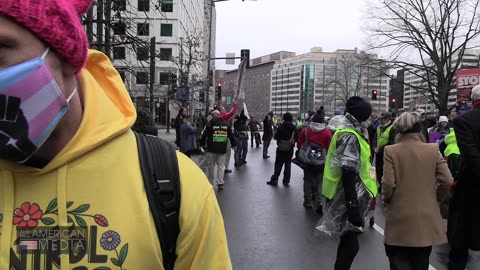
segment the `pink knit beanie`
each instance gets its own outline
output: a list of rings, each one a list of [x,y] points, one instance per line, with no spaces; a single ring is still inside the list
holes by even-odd
[[[80,21],[80,16],[85,14],[93,0],[0,0],[0,15],[4,15],[12,19],[32,32],[46,43],[68,62],[73,65],[77,73],[81,70],[86,60],[88,48],[88,42],[85,31]]]

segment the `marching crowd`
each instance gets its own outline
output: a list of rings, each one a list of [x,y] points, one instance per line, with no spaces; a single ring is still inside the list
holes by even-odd
[[[79,18],[87,12],[93,0],[1,0],[0,14],[0,269],[232,269],[223,219],[212,185],[224,189],[224,173],[230,173],[230,158],[234,150],[234,167],[247,165],[249,134],[251,148],[263,146],[263,158],[270,158],[268,150],[272,140],[276,140],[275,163],[268,185],[277,186],[283,168],[282,185],[290,185],[292,162],[304,170],[304,206],[322,214],[316,229],[323,234],[340,236],[334,270],[349,269],[359,249],[358,235],[366,224],[379,192],[386,208],[385,248],[392,269],[427,269],[431,246],[448,242],[451,248],[447,270],[480,269],[480,205],[477,200],[480,181],[480,85],[472,89],[472,106],[461,103],[448,117],[442,115],[435,124],[423,111],[403,112],[397,119],[385,112],[374,124],[371,105],[360,97],[351,97],[346,103],[345,111],[327,120],[323,108],[308,113],[307,122],[294,124],[291,113],[283,114],[281,121],[270,111],[263,120],[263,136],[259,132],[259,122],[243,110],[236,116],[237,102],[229,113],[223,108],[211,112],[208,120],[199,122],[202,127],[192,124],[187,111],[181,110],[176,120],[177,144],[185,155],[176,153],[172,147],[157,138],[134,133],[131,128],[137,116],[136,109],[121,77],[107,56],[89,48],[87,36]],[[52,249],[40,250],[35,238],[21,239],[31,230],[64,230],[68,232],[73,228],[89,229],[89,238],[69,239],[63,234],[48,241],[69,240],[67,250]],[[189,158],[200,147],[206,147],[210,170],[208,180]],[[81,249],[72,243],[87,243],[87,249]],[[448,220],[447,230],[443,228],[442,217]],[[163,171],[172,173],[162,179]]]
[[[266,185],[277,186],[283,168],[282,184],[288,186],[291,179],[291,163],[298,165],[303,171],[304,208],[311,208],[322,216],[316,229],[323,234],[340,236],[335,269],[350,269],[359,248],[358,237],[366,223],[374,224],[373,212],[379,195],[384,205],[386,218],[385,239],[385,250],[390,262],[391,269],[428,269],[432,246],[449,242],[451,249],[448,265],[449,270],[465,269],[470,256],[470,269],[475,269],[475,262],[480,254],[477,211],[479,206],[474,200],[472,191],[478,189],[476,165],[480,165],[479,128],[475,117],[479,117],[480,85],[472,90],[473,107],[468,109],[463,101],[447,116],[430,117],[420,108],[410,112],[400,109],[397,117],[387,111],[373,117],[371,105],[360,97],[352,97],[347,101],[344,113],[336,109],[334,118],[327,118],[323,107],[307,113],[304,121],[300,120],[294,121],[292,114],[284,113],[277,126],[273,122],[273,112],[267,113],[262,124],[253,117],[248,118],[243,110],[236,117],[237,103],[228,114],[225,109],[211,111],[211,118],[203,131],[199,144],[206,147],[209,164],[209,180],[220,190],[224,188],[223,173],[230,173],[228,157],[234,149],[235,167],[246,165],[250,130],[250,147],[258,148],[263,144],[263,158],[268,159],[268,148],[273,138],[276,142],[275,161],[272,175]],[[188,123],[180,127],[181,138],[184,139],[185,125],[195,125]],[[444,224],[443,219],[448,219],[448,235]],[[259,131],[259,126],[263,126],[263,137]]]

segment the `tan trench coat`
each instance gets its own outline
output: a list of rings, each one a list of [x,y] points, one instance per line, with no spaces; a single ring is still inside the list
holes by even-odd
[[[397,246],[418,247],[423,247],[442,244],[447,242],[445,227],[443,223],[438,202],[443,200],[447,195],[453,179],[446,163],[439,151],[437,144],[424,143],[419,133],[401,134],[398,143],[385,148],[384,161],[384,171],[382,188],[385,204],[386,219],[385,236],[385,244]]]

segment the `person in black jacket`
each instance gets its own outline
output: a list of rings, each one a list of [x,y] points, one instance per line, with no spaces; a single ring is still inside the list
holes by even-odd
[[[183,116],[188,114],[187,108],[181,107],[175,119],[173,128],[174,127],[175,128],[176,136],[175,144],[179,147],[181,146],[181,139],[180,132],[180,128],[183,123]]]
[[[275,139],[277,140],[277,149],[276,153],[274,169],[274,173],[271,178],[272,179],[266,183],[269,185],[276,186],[278,183],[278,179],[280,175],[283,165],[285,165],[284,172],[283,185],[288,186],[290,182],[291,172],[291,160],[293,155],[294,149],[294,142],[293,137],[296,127],[293,123],[293,116],[288,112],[283,115],[282,120],[283,118],[284,123],[279,126],[275,135]],[[289,145],[284,148],[283,145]]]
[[[453,193],[450,203],[448,222],[448,238],[451,248],[448,270],[452,270],[465,269],[469,255],[469,249],[472,256],[470,260],[468,269],[479,269],[480,245],[480,205],[478,198],[480,191],[480,118],[480,85],[476,85],[472,90],[472,95],[473,105],[471,110],[459,116],[453,121],[454,129],[462,161],[462,168],[455,182]]]
[[[268,155],[268,151],[271,141],[273,137],[273,124],[272,122],[273,112],[269,112],[265,117],[263,123],[263,134],[262,138],[263,142],[263,158],[266,159],[271,157]]]
[[[255,117],[251,116],[248,126],[250,131],[251,139],[250,137],[251,147],[253,147],[253,143],[255,140],[256,148],[259,148],[259,146],[261,143],[260,137],[259,130],[260,123],[257,121]]]
[[[212,112],[212,119],[207,125],[201,139],[201,145],[204,145],[207,140],[207,154],[209,170],[209,179],[212,184],[216,182],[219,190],[223,189],[226,157],[227,149],[227,142],[229,139],[233,149],[235,148],[236,144],[235,139],[230,124],[220,118],[220,112],[216,110]]]
[[[248,151],[248,129],[247,122],[248,118],[245,114],[243,109],[240,115],[235,118],[234,125],[234,133],[237,147],[234,154],[235,162],[234,166],[237,167],[241,166],[247,163],[246,159]]]

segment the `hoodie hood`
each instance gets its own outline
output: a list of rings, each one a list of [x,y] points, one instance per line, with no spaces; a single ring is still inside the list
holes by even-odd
[[[46,166],[40,169],[25,166],[5,161],[0,161],[0,192],[1,206],[0,213],[4,213],[0,238],[0,269],[9,269],[9,252],[5,250],[12,242],[15,218],[5,213],[27,213],[33,215],[43,215],[37,204],[26,202],[19,208],[15,208],[15,195],[19,192],[38,192],[35,187],[31,190],[23,189],[16,193],[15,188],[22,183],[16,183],[16,178],[29,179],[42,179],[53,176],[56,193],[55,208],[58,204],[58,226],[69,226],[67,218],[67,182],[68,172],[74,165],[74,161],[87,153],[95,150],[106,142],[128,131],[136,119],[136,112],[130,97],[118,73],[104,54],[96,51],[89,51],[86,67],[78,75],[77,80],[83,107],[83,115],[81,123],[75,135],[59,154]],[[68,254],[60,254],[61,270],[70,269],[69,264]],[[32,185],[43,185],[41,183],[32,183]]]
[[[334,131],[338,129],[343,129],[350,128],[356,131],[368,140],[369,137],[367,128],[362,128],[362,127],[359,121],[349,113],[346,113],[345,116],[336,116],[331,119],[330,120],[328,125],[327,128]]]
[[[318,123],[312,122],[311,124],[310,122],[310,126],[313,132],[319,132],[325,129],[328,126],[324,123]]]
[[[347,112],[345,116],[341,115],[335,116],[331,118],[327,127],[328,129],[333,130],[349,128],[356,130],[356,131],[361,133],[362,129],[360,124],[353,116],[348,113]]]

